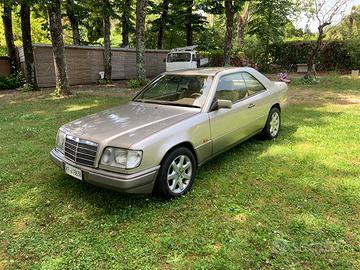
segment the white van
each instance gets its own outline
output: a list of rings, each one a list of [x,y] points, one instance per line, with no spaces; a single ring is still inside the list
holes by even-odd
[[[195,69],[208,63],[208,59],[207,58],[201,59],[199,59],[197,52],[195,49],[198,46],[196,45],[192,46],[191,46],[173,49],[168,53],[166,60],[166,71],[171,71],[189,69]]]

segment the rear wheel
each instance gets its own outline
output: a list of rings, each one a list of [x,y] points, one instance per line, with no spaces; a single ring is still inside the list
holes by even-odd
[[[196,169],[196,163],[194,155],[188,148],[180,147],[173,150],[167,154],[162,163],[158,176],[156,187],[162,196],[168,199],[175,198],[183,195],[187,193],[191,188],[194,180]]]
[[[281,124],[281,118],[280,111],[278,108],[274,107],[270,110],[266,124],[262,132],[263,137],[266,139],[272,139],[278,136],[280,130]]]

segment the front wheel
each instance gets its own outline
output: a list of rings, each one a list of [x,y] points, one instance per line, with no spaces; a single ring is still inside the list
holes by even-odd
[[[280,130],[281,124],[281,118],[280,111],[278,108],[274,107],[270,110],[266,124],[262,132],[263,137],[270,140],[273,139],[278,136]]]
[[[196,163],[194,155],[188,148],[180,147],[173,150],[165,156],[160,169],[157,180],[156,187],[160,194],[167,199],[175,198],[183,195],[187,193],[191,188],[194,180],[196,169]]]

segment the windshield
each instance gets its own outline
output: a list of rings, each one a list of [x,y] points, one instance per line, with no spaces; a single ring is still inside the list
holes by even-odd
[[[191,60],[191,54],[189,53],[170,53],[167,58],[167,62],[190,62]]]
[[[204,76],[198,76],[190,75],[192,76],[176,75],[165,75],[159,79],[156,80],[141,92],[134,100],[140,102],[155,103],[167,105],[195,107],[201,108],[205,103],[212,81],[212,77]]]

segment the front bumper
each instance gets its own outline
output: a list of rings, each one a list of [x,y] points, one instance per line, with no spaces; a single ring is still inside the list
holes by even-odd
[[[65,172],[65,163],[82,170],[83,174],[83,180],[92,184],[102,187],[122,192],[131,193],[150,193],[152,192],[157,175],[160,165],[137,173],[131,174],[124,174],[112,172],[107,171],[95,168],[86,167],[65,159],[64,155],[60,151],[53,149],[50,153],[50,159]]]

